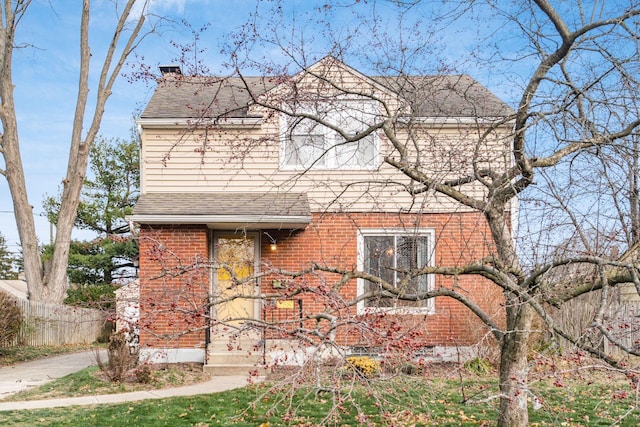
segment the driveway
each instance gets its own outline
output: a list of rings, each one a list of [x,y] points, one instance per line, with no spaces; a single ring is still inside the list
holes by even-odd
[[[78,371],[90,366],[96,365],[95,350],[61,355],[32,361],[19,363],[11,366],[0,367],[0,398],[29,388],[34,387]],[[106,359],[106,352],[102,350],[101,356]]]

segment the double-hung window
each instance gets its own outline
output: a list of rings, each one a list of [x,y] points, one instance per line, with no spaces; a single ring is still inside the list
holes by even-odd
[[[300,121],[291,127],[290,131],[283,150],[284,158],[283,165],[286,167],[307,169],[310,168],[322,168],[326,165],[327,159],[327,147],[325,133],[321,127],[316,123],[307,120],[305,121]]]
[[[360,170],[376,169],[379,164],[379,138],[376,131],[364,135],[365,131],[378,120],[375,110],[375,105],[372,101],[358,100],[339,100],[334,102],[311,106],[297,105],[291,110],[300,115],[306,114],[314,118],[307,118],[298,116],[285,118],[283,133],[281,155],[281,168],[297,170],[315,169]],[[330,127],[322,125],[319,121],[324,122],[340,130],[350,138],[363,134],[362,138],[350,141]]]
[[[381,279],[390,286],[391,290],[385,290],[383,286],[372,281],[361,279],[359,285],[360,294],[371,294],[372,296],[361,302],[359,306],[360,311],[394,310],[408,312],[421,312],[433,310],[433,301],[424,298],[424,293],[433,288],[433,276],[429,274],[415,275],[419,270],[432,265],[433,255],[433,232],[430,228],[419,230],[362,230],[359,237],[359,267],[365,272]]]

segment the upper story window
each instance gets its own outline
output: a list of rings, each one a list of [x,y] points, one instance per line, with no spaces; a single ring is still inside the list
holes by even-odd
[[[426,229],[417,231],[397,230],[364,230],[360,232],[359,241],[359,252],[360,268],[365,272],[378,277],[392,285],[400,295],[419,295],[433,288],[433,275],[422,275],[406,280],[407,276],[424,267],[432,266],[433,242],[433,230]],[[425,299],[410,301],[403,300],[394,295],[381,295],[364,300],[359,306],[359,312],[387,310],[409,312],[424,312],[433,310],[433,301]],[[361,279],[359,285],[359,295],[383,289],[376,283]]]
[[[379,164],[379,137],[375,131],[355,141],[347,142],[343,136],[329,127],[325,126],[310,118],[288,117],[283,121],[285,128],[283,133],[280,164],[282,169],[304,170],[309,169],[336,169],[355,170],[376,169]],[[308,114],[318,119],[334,126],[351,136],[356,136],[376,122],[375,104],[371,101],[355,100],[348,101],[342,100],[331,104],[324,104],[320,107],[297,107],[295,112]]]

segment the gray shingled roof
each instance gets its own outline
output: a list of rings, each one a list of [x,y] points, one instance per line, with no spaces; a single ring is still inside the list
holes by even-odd
[[[245,81],[255,97],[276,86],[276,79],[265,77],[245,77],[244,81],[239,78],[199,77],[166,77],[159,82],[156,90],[140,118],[189,118],[248,117],[247,108],[251,101],[251,97],[245,86]],[[407,100],[412,106],[416,115],[420,117],[503,117],[512,113],[512,109],[486,88],[468,75],[442,75],[440,76],[418,76],[370,77],[375,81]]]
[[[255,96],[263,93],[276,85],[268,79],[256,77],[248,77],[244,80],[246,84],[239,78],[201,77],[170,76],[159,81],[157,88],[140,118],[192,118],[247,117],[247,108],[251,100],[250,93],[246,90],[246,86],[250,87]]]
[[[310,209],[306,194],[300,193],[274,194],[270,193],[148,193],[140,195],[133,212],[133,216],[151,216],[156,215],[179,216],[195,216],[199,215],[208,216],[224,216],[228,215],[245,216],[262,216],[266,217],[277,216],[310,216]]]
[[[484,86],[468,75],[461,75],[422,76],[400,77],[371,77],[375,80],[395,93],[399,94],[410,103],[416,117],[502,117],[513,114],[513,110]]]

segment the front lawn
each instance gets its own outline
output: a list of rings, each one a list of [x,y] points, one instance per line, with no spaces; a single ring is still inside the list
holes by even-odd
[[[97,366],[87,368],[80,371],[49,382],[37,387],[25,390],[8,396],[0,401],[17,401],[36,400],[93,395],[110,394],[184,386],[208,380],[210,376],[202,371],[201,365],[191,364],[173,364],[150,368],[143,382],[139,381],[135,371],[128,375],[120,382],[112,382],[105,378]]]
[[[10,426],[76,426],[80,425],[103,426],[135,425],[154,426],[292,426],[307,427],[321,425],[352,426],[481,426],[494,425],[498,400],[494,399],[497,389],[495,380],[482,377],[465,378],[463,383],[451,378],[399,375],[393,378],[373,379],[366,383],[356,380],[339,383],[339,392],[319,391],[315,387],[298,385],[293,394],[291,384],[264,383],[226,392],[192,397],[180,397],[123,404],[7,412],[0,413],[0,424]],[[542,402],[542,408],[530,411],[531,426],[633,426],[640,425],[640,412],[637,405],[637,397],[629,381],[600,375],[597,381],[590,383],[579,378],[541,380],[530,387]],[[463,404],[463,399],[474,403]]]

